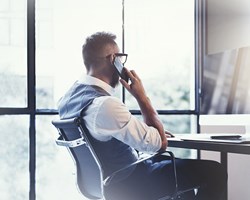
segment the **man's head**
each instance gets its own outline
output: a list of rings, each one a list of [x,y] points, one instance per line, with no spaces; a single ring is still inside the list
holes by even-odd
[[[98,79],[99,78],[104,79],[108,78],[110,79],[109,84],[114,87],[114,86],[118,84],[119,77],[113,66],[113,64],[114,54],[119,52],[119,49],[115,41],[116,37],[114,34],[103,32],[97,32],[86,39],[85,43],[82,48],[82,53],[84,61],[87,71],[87,73],[96,75]]]

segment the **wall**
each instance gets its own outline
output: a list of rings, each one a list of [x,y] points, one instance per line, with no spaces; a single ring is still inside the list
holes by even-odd
[[[205,53],[210,56],[233,49],[239,49],[245,47],[250,46],[250,0],[206,0],[206,23],[204,28],[205,34]],[[250,196],[250,190],[248,189],[250,185],[250,155],[229,154],[228,159],[228,171],[229,175],[228,190],[228,200],[248,200]],[[201,132],[206,133],[214,133],[218,132],[223,133],[250,133],[250,115],[204,115],[200,117]],[[220,155],[218,152],[202,151],[200,156],[205,159],[220,160]],[[221,102],[221,99],[217,100]]]
[[[207,47],[206,49],[208,54],[220,53],[224,51],[243,47],[250,46],[250,0],[207,0],[207,11],[206,15],[207,19],[207,27],[206,25],[207,30],[206,34],[207,38]]]

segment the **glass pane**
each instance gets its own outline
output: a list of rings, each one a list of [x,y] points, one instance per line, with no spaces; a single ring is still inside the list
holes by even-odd
[[[74,163],[69,153],[65,147],[60,147],[56,145],[55,141],[59,136],[57,131],[51,123],[52,119],[57,118],[54,116],[37,116],[36,123],[37,123],[36,128],[36,141],[37,139],[36,148],[37,155],[36,160],[36,199],[39,200],[57,199],[64,200],[70,199],[79,200],[83,200],[85,199],[78,191],[76,184],[76,171]]]
[[[186,109],[194,109],[194,33],[194,0],[158,0],[157,2],[150,0],[125,0],[125,53],[128,53],[128,59],[126,65],[129,69],[135,69],[143,82],[149,97],[157,109],[175,109],[179,110]],[[126,103],[132,109],[138,109],[138,106],[128,93]]]
[[[77,0],[73,1],[67,0],[37,0],[36,16],[37,48],[36,52],[37,80],[37,108],[56,108],[57,101],[81,74],[85,72],[85,67],[82,60],[81,49],[86,37],[98,31],[114,32],[117,36],[117,42],[121,48],[122,22],[122,1],[114,0],[107,0],[103,1],[97,0]]]
[[[2,138],[0,154],[0,189],[1,199],[10,200],[8,199],[23,200],[29,198],[29,120],[28,116],[15,116],[0,116],[0,128],[1,126],[0,137]]]
[[[197,133],[196,122],[197,124],[196,117],[192,115],[160,115],[160,119],[161,119],[164,125],[165,129],[166,129],[175,134]]]
[[[0,102],[1,107],[26,107],[27,105],[27,51],[27,46],[26,48],[27,41],[26,37],[27,33],[26,28],[27,30],[27,17],[26,0],[0,0],[0,53],[1,57],[0,62],[0,97],[1,95]]]
[[[183,134],[197,133],[197,117],[193,115],[160,115],[160,117],[164,125],[165,130],[167,130],[174,134],[174,135]],[[176,157],[181,158],[197,158],[197,150],[168,147],[168,149],[172,151],[175,155]]]

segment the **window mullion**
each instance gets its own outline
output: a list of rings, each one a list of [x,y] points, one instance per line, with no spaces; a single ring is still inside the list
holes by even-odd
[[[36,91],[35,86],[35,52],[35,0],[27,0],[27,78],[28,91],[27,94],[28,104],[28,108],[30,111],[30,118],[29,139],[29,164],[30,180],[30,184],[29,199],[31,200],[35,200],[35,175],[36,155],[36,147],[35,140],[36,142],[35,133],[35,117],[36,101],[35,96],[36,98],[35,91]]]

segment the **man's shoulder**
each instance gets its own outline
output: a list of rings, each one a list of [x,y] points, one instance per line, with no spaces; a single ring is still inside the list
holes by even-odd
[[[122,101],[118,98],[113,96],[101,96],[94,99],[95,104],[96,103],[99,103],[105,105],[124,105]]]
[[[95,99],[93,103],[97,105],[99,107],[99,111],[101,111],[103,113],[115,115],[118,114],[123,114],[123,116],[126,112],[128,114],[130,113],[128,109],[124,103],[118,98],[113,96],[103,96]]]

